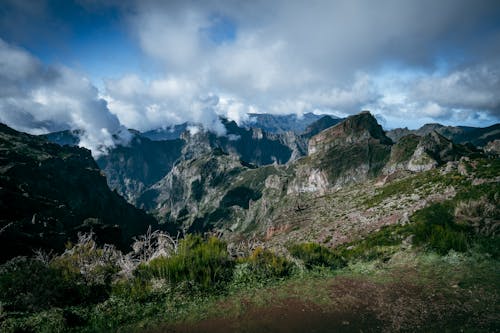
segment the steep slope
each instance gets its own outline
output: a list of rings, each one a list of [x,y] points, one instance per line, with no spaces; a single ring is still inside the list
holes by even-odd
[[[323,116],[319,119],[307,126],[303,133],[300,135],[307,138],[310,138],[315,135],[326,129],[335,125],[343,121],[343,119],[338,118],[334,118],[330,116],[326,115],[327,116]]]
[[[88,150],[81,148],[55,145],[41,138],[18,132],[4,125],[0,126],[0,260],[5,260],[14,256],[31,254],[34,249],[40,248],[61,251],[68,240],[73,240],[78,232],[93,230],[97,235],[98,241],[116,244],[121,247],[126,247],[130,242],[132,236],[142,234],[149,225],[157,224],[154,219],[129,204],[115,192],[110,191],[102,174]]]
[[[109,150],[106,155],[101,155],[96,161],[106,175],[109,186],[127,199],[130,203],[135,204],[139,196],[152,185],[161,179],[170,171],[177,160],[194,158],[201,153],[220,148],[227,152],[237,155],[245,162],[260,166],[276,163],[281,164],[287,163],[291,159],[295,159],[306,154],[306,143],[297,135],[291,132],[280,134],[269,134],[258,128],[246,128],[240,127],[233,121],[221,119],[226,129],[227,134],[223,136],[201,130],[197,133],[192,135],[186,131],[181,134],[179,139],[167,140],[163,139],[177,136],[179,130],[187,128],[183,125],[173,128],[173,132],[168,129],[157,131],[151,131],[145,134],[130,130],[132,138],[127,145],[119,145]],[[42,136],[53,143],[74,145],[78,144],[78,131],[63,131]]]
[[[435,132],[422,137],[410,135],[393,144],[376,120],[369,112],[362,112],[318,133],[309,140],[308,155],[286,164],[276,164],[258,167],[242,161],[238,154],[225,152],[223,146],[214,150],[207,134],[187,138],[180,162],[159,182],[154,185],[140,197],[139,204],[160,219],[189,232],[217,232],[232,240],[242,237],[272,238],[276,235],[288,233],[298,228],[303,232],[317,221],[324,221],[326,229],[328,223],[333,223],[342,231],[341,221],[351,224],[360,219],[368,223],[351,228],[358,230],[372,230],[385,223],[393,223],[396,219],[382,206],[362,218],[359,209],[361,203],[358,199],[366,193],[373,193],[376,187],[399,178],[426,171],[431,173],[435,168],[450,164],[455,168],[461,157],[477,154],[463,146],[457,145]],[[440,187],[435,198],[446,197],[453,194],[444,187]],[[412,202],[409,195],[407,209],[418,209],[420,203]],[[335,241],[349,239],[345,234],[336,234]],[[396,211],[398,220],[404,216],[405,208]]]
[[[282,139],[282,137],[270,134],[259,128],[254,128],[248,129],[240,127],[233,121],[222,119],[227,131],[227,136],[218,137],[210,133],[212,146],[219,147],[226,151],[239,155],[242,160],[257,165],[265,165],[274,163],[283,164],[289,160],[292,154],[292,149],[287,145],[287,141]]]
[[[240,173],[248,169],[248,165],[244,163],[235,155],[230,155],[219,149],[204,153],[199,152],[195,158],[181,161],[161,180],[142,194],[137,201],[139,206],[152,212],[166,222],[173,222],[185,230],[192,229],[196,219],[203,218],[219,207],[220,203],[225,200],[225,194]],[[202,224],[197,227],[205,230]]]
[[[106,155],[102,155],[97,159],[97,163],[106,175],[109,187],[116,190],[131,203],[134,203],[137,198],[144,190],[164,177],[172,168],[174,164],[181,156],[181,152],[185,142],[181,139],[158,141],[153,141],[147,138],[136,135],[127,146],[118,146],[113,149]]]
[[[342,185],[353,182],[358,182],[378,175],[389,158],[392,143],[374,117],[368,112],[363,112],[357,115],[349,117],[342,122],[321,132],[309,140],[307,157],[298,161],[295,172],[296,177],[290,190],[299,192],[304,191],[315,191]]]

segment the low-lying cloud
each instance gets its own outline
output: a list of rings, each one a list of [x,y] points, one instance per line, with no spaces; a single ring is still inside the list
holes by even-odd
[[[0,39],[0,85],[2,89],[0,93],[0,121],[20,130],[34,134],[39,134],[68,129],[80,129],[84,131],[80,139],[80,146],[85,147],[92,150],[94,156],[104,153],[107,147],[113,146],[116,141],[112,134],[125,133],[117,117],[109,111],[106,101],[98,96],[98,91],[85,77],[70,69],[62,66],[54,66],[46,67],[37,59],[24,50],[13,46]],[[127,140],[121,135],[118,140]]]

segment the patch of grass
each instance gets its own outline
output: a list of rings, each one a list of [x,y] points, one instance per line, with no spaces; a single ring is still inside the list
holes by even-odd
[[[364,239],[341,245],[334,249],[334,253],[348,261],[353,261],[362,260],[367,261],[380,259],[383,260],[387,260],[391,258],[392,254],[399,250],[400,245],[404,239],[410,235],[410,229],[408,226],[396,225],[382,227],[379,231],[367,235]]]
[[[68,271],[64,268],[59,266],[53,266],[39,260],[22,257],[18,257],[11,260],[0,267],[0,300],[4,310],[13,311],[25,311],[30,312],[43,310],[55,306],[59,307],[77,304],[96,302],[106,296],[106,292],[102,288],[98,288],[94,285],[85,283],[84,277],[78,272]]]
[[[174,255],[170,257],[159,257],[152,260],[146,264],[141,264],[137,269],[135,273],[137,277],[144,280],[159,279],[163,279],[175,285],[185,281],[189,281],[204,289],[213,289],[228,282],[232,275],[232,270],[235,263],[228,257],[227,244],[214,237],[210,238],[205,242],[201,236],[189,235],[179,242],[178,252]]]
[[[418,245],[425,245],[439,253],[444,255],[451,250],[462,252],[466,251],[470,245],[470,229],[465,226],[456,224],[451,212],[452,206],[448,203],[437,203],[431,205],[416,212],[412,217],[415,224],[411,227],[414,235],[414,243]]]
[[[468,183],[465,177],[462,176],[457,173],[452,173],[443,175],[437,170],[431,170],[429,171],[420,173],[410,177],[394,181],[387,184],[377,191],[375,195],[364,202],[363,205],[370,207],[372,207],[380,203],[386,199],[395,196],[408,195],[414,193],[417,189],[424,188],[429,188],[435,184],[445,187],[450,185],[458,187],[467,186]]]
[[[476,177],[481,178],[493,179],[500,176],[500,158],[492,158],[490,159],[482,158],[480,159],[474,159],[475,168],[471,167],[470,163],[467,165],[469,166],[468,170],[474,170]]]

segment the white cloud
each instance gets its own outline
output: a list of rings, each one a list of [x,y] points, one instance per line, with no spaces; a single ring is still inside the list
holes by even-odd
[[[185,78],[172,76],[147,82],[142,80],[136,76],[126,76],[119,80],[106,80],[106,92],[103,96],[108,102],[109,108],[118,118],[124,126],[144,131],[186,122],[201,124],[207,129],[219,134],[224,134],[225,130],[219,119],[218,108],[219,100],[217,96],[203,93],[199,83]]]
[[[105,153],[107,148],[116,144],[111,135],[121,131],[121,126],[117,118],[109,112],[106,101],[99,98],[97,89],[83,76],[65,67],[53,67],[47,68],[41,65],[39,61],[24,50],[11,46],[0,39],[0,83],[4,92],[9,92],[0,95],[0,121],[19,130],[25,131],[36,134],[65,129],[80,129],[85,131],[78,145],[91,149],[94,156]]]
[[[476,109],[491,110],[499,113],[500,105],[500,66],[492,68],[488,66],[483,65],[461,70],[454,71],[445,75],[436,75],[424,77],[417,81],[412,93],[413,97],[434,101],[445,107],[463,109]]]
[[[496,15],[498,6],[488,0],[468,1],[464,0],[420,1],[315,0],[310,2],[290,0],[264,1],[164,1],[143,0],[128,2],[121,13],[149,62],[159,69],[149,80],[137,73],[105,80],[105,89],[99,92],[78,73],[61,67],[46,68],[25,51],[13,47],[0,40],[0,100],[1,106],[0,119],[21,128],[35,132],[83,126],[90,136],[81,143],[94,147],[99,143],[112,144],[108,137],[122,125],[139,130],[148,130],[185,122],[200,124],[220,134],[225,130],[217,117],[224,116],[239,123],[248,121],[248,113],[263,112],[300,115],[306,112],[324,112],[344,116],[368,109],[386,120],[387,126],[419,126],[426,122],[444,122],[449,124],[488,125],[498,120],[500,112],[500,64],[497,59],[500,34],[485,34]],[[87,4],[96,6],[93,0]]]
[[[472,4],[465,1],[434,1],[406,2],[386,0],[375,3],[368,1],[281,1],[225,2],[208,0],[203,2],[180,2],[142,1],[136,3],[136,9],[130,20],[143,50],[150,56],[163,64],[167,75],[164,83],[152,82],[149,89],[153,90],[156,85],[162,86],[160,93],[172,92],[166,99],[170,101],[178,96],[177,91],[191,90],[185,87],[177,88],[178,78],[197,83],[195,91],[189,91],[188,95],[195,99],[205,95],[230,96],[231,103],[220,97],[218,110],[224,109],[225,114],[239,121],[250,108],[263,112],[300,114],[317,110],[345,115],[355,113],[366,107],[375,107],[380,112],[389,112],[396,120],[396,113],[400,113],[399,123],[403,126],[407,115],[424,119],[439,120],[449,116],[473,112],[486,113],[490,118],[498,112],[497,97],[491,94],[499,85],[488,71],[500,67],[496,62],[484,73],[475,69],[449,70],[444,76],[434,65],[444,45],[467,56],[478,42],[476,38],[464,37],[480,32],[482,20],[488,7],[488,0],[482,5]],[[234,37],[219,43],[208,40],[205,32],[214,24],[213,15],[227,18],[233,23]],[[389,90],[377,83],[387,63],[399,64],[392,83],[398,85]],[[415,76],[403,79],[397,74],[417,70],[426,72],[422,78]],[[390,102],[402,97],[406,104]],[[162,111],[168,109],[155,101]],[[487,47],[481,47],[482,53],[487,53]],[[399,111],[388,109],[401,106]],[[176,121],[171,116],[167,121]]]

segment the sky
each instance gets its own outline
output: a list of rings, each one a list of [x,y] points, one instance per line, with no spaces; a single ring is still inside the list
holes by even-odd
[[[200,1],[102,0],[0,0],[0,121],[19,130],[37,134],[66,129],[84,129],[80,144],[98,153],[98,147],[109,147],[127,140],[127,127],[145,131],[188,121],[203,124],[205,128],[220,134],[225,134],[218,116],[224,116],[241,123],[248,119],[248,113],[301,114],[309,112],[332,114],[343,117],[369,109],[385,128],[405,127],[416,128],[426,123],[437,122],[447,125],[487,126],[500,122],[500,2],[484,0],[337,0],[266,0],[240,1],[206,0]]]

